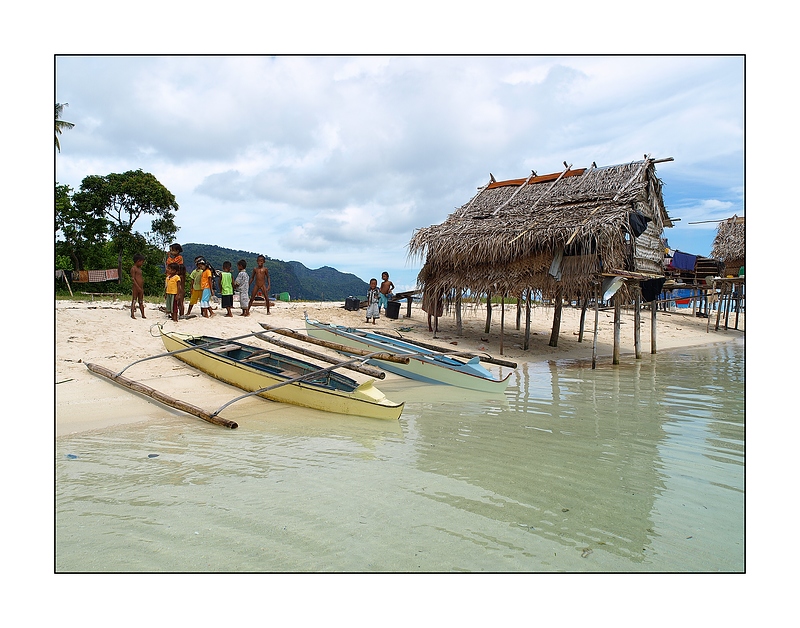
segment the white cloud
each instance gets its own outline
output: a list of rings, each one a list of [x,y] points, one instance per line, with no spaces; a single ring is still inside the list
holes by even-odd
[[[438,222],[473,195],[492,173],[499,179],[561,170],[564,159],[576,167],[619,163],[641,158],[644,153],[676,160],[659,168],[670,213],[686,219],[720,215],[741,206],[743,179],[743,61],[732,57],[466,57],[386,56],[188,57],[58,57],[56,100],[70,103],[64,116],[77,127],[62,134],[57,179],[77,189],[84,176],[139,168],[152,173],[177,196],[180,239],[248,250],[267,250],[272,257],[354,268],[353,256],[395,269],[406,267],[406,246],[415,228]]]

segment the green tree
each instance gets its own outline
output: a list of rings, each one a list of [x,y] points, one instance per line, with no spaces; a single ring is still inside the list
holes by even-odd
[[[60,153],[60,147],[59,136],[64,129],[71,129],[75,126],[74,123],[68,122],[60,119],[63,112],[64,107],[68,106],[68,103],[55,103],[55,147]]]
[[[85,212],[74,205],[72,197],[72,189],[67,185],[55,185],[55,234],[56,254],[66,256],[72,261],[72,270],[83,270],[88,268],[89,257],[92,256],[93,250],[107,241],[107,224],[105,218],[96,216],[93,212]]]
[[[154,239],[167,241],[175,237],[178,229],[174,222],[175,214],[179,207],[173,194],[151,174],[138,169],[120,174],[114,173],[105,176],[91,175],[84,178],[79,191],[72,196],[77,210],[105,220],[111,241],[116,245],[118,270],[123,277],[123,257],[125,253],[140,245],[133,228],[137,220],[144,215],[152,216],[151,227]]]

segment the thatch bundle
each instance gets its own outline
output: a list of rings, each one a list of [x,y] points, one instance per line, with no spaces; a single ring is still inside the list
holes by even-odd
[[[566,171],[562,173],[487,184],[467,203],[455,211],[443,223],[416,230],[409,244],[409,257],[426,261],[417,281],[427,290],[518,295],[525,289],[539,290],[544,294],[560,294],[565,297],[589,295],[601,272],[623,271],[662,276],[663,251],[660,239],[664,226],[672,226],[663,203],[660,180],[656,177],[653,159],[643,161],[614,166]],[[632,232],[629,216],[633,211],[650,219],[645,231],[636,238]],[[551,263],[563,253],[559,279],[550,275]]]
[[[725,263],[725,273],[731,275],[738,275],[739,268],[745,265],[745,218],[735,215],[720,223],[712,247],[712,257]]]

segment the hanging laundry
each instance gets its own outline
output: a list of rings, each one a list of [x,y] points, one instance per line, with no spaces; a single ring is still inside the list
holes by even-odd
[[[635,238],[639,237],[646,230],[647,224],[652,220],[639,212],[629,212],[629,222],[632,233]]]
[[[666,279],[665,277],[642,281],[640,285],[642,293],[642,297],[645,302],[650,302],[656,299],[661,292]]]
[[[106,281],[106,270],[88,270],[88,282],[102,282]]]
[[[106,279],[107,280],[118,280],[119,278],[118,269],[114,268],[116,269],[109,269],[105,271]]]
[[[671,266],[676,270],[695,271],[697,256],[684,253],[676,250],[673,255]]]
[[[83,270],[81,271],[72,271],[72,278],[73,282],[78,283],[89,283],[89,278],[88,271]]]

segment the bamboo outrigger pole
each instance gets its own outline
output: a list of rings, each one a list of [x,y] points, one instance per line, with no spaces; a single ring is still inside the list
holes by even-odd
[[[321,361],[340,365],[344,368],[370,376],[380,380],[384,379],[386,375],[384,371],[360,364],[342,364],[336,359],[315,351],[293,345],[276,338],[271,337],[264,333],[260,333],[256,337],[264,341],[275,345]]]
[[[86,367],[91,371],[129,389],[150,397],[161,403],[195,416],[205,421],[231,429],[239,428],[237,423],[217,416],[217,413],[211,414],[195,406],[169,396],[141,383],[123,377],[104,367],[90,363],[85,363]]]
[[[307,335],[301,334],[289,329],[272,327],[264,322],[259,324],[267,331],[276,333],[301,341],[325,347],[337,351],[360,356],[368,356],[373,359],[404,364],[409,364],[409,358],[389,353],[377,353],[365,351],[351,347],[318,339]]]

